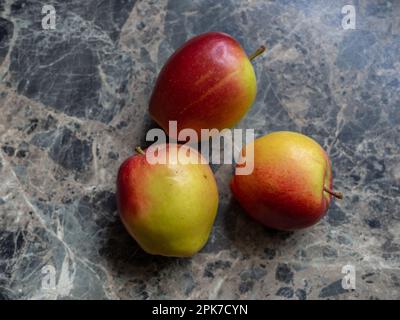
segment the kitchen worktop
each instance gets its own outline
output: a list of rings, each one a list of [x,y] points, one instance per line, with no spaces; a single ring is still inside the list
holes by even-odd
[[[400,19],[400,1],[364,1],[295,0],[273,1],[211,1],[57,0],[0,1],[0,299],[165,299],[169,298],[264,299],[400,299]],[[335,189],[344,192],[344,200],[333,202],[326,216],[316,226],[296,232],[280,232],[267,230],[247,217],[231,195],[228,184],[233,170],[231,165],[213,165],[220,193],[220,204],[217,218],[207,246],[192,258],[181,259],[152,256],[143,252],[124,229],[117,215],[115,199],[115,181],[118,167],[137,145],[145,145],[145,133],[155,126],[147,114],[148,100],[158,72],[171,53],[190,37],[210,30],[227,32],[239,40],[248,54],[263,43],[269,50],[253,62],[258,80],[257,100],[237,128],[254,128],[257,136],[276,130],[294,130],[314,137],[326,150],[332,159]],[[353,3],[356,9],[356,29],[343,29],[341,8]],[[52,3],[56,10],[55,30],[42,28],[42,7]],[[356,288],[348,291],[342,287],[342,268],[347,265],[355,270]]]

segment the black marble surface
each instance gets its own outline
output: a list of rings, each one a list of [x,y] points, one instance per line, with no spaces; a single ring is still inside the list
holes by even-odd
[[[181,0],[159,1],[109,0],[0,0],[0,299],[150,299],[161,298],[354,299],[400,299],[400,98],[399,94],[400,48],[400,2],[395,0],[334,1],[324,0],[241,1]],[[271,131],[284,129],[302,132],[319,141],[331,156],[334,168],[334,183],[345,195],[344,200],[334,202],[325,218],[312,228],[290,233],[269,231],[249,219],[232,198],[228,185],[232,170],[229,164],[214,168],[221,198],[218,216],[207,247],[191,259],[175,259],[146,255],[127,234],[118,218],[115,205],[115,176],[120,164],[144,138],[146,131],[153,126],[147,114],[148,99],[158,72],[169,55],[186,40],[195,35],[211,30],[226,32],[237,38],[248,53],[263,43],[267,45],[269,52],[254,63],[258,81],[257,100],[249,113],[237,127],[256,129],[257,136]],[[343,30],[341,7],[352,3],[356,9],[356,30]],[[349,264],[356,268],[356,289],[348,291],[341,287],[342,267]],[[56,9],[56,30],[42,30],[43,4],[53,4]],[[49,265],[54,272],[55,286],[47,287],[43,285]]]

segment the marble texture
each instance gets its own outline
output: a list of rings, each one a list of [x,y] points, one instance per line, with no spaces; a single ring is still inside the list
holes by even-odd
[[[118,0],[0,0],[0,299],[196,299],[400,299],[400,80],[400,2],[393,0],[336,1],[320,0],[245,1],[177,0],[162,1]],[[126,233],[117,215],[115,201],[115,177],[120,163],[133,152],[133,147],[143,143],[146,131],[154,126],[147,113],[148,99],[158,72],[169,55],[189,37],[210,30],[228,32],[240,41],[248,53],[261,44],[267,44],[268,52],[254,63],[258,81],[257,101],[238,127],[255,129],[257,136],[275,130],[294,130],[310,135],[322,144],[332,158],[336,188],[346,194],[343,200],[334,202],[325,218],[315,226],[298,232],[276,232],[265,229],[248,218],[232,198],[228,185],[232,170],[231,165],[213,166],[220,191],[220,208],[209,242],[202,252],[190,259],[175,259],[146,255]],[[41,30],[41,6],[52,3],[57,10],[56,30]],[[356,30],[343,30],[341,26],[341,7],[353,3],[357,10]],[[356,267],[356,289],[348,291],[341,287],[342,267],[348,263]],[[54,266],[56,287],[48,289],[43,287],[43,267]]]

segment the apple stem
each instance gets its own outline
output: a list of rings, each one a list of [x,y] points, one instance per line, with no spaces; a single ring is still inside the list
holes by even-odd
[[[261,46],[255,51],[248,56],[249,60],[251,61],[257,57],[258,56],[262,54],[266,49],[266,47],[262,45],[263,46]]]
[[[145,155],[145,153],[140,146],[137,146],[135,149],[135,150],[138,154]]]
[[[338,199],[343,199],[343,194],[340,192],[333,191],[326,187],[324,187],[324,191],[330,194]]]

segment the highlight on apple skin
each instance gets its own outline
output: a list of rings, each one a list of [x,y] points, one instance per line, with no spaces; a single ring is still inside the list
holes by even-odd
[[[340,193],[332,191],[332,172],[330,159],[324,150],[316,141],[302,134],[286,131],[271,133],[257,139],[243,148],[242,155],[246,154],[247,148],[254,148],[254,159],[249,161],[254,161],[254,171],[249,175],[235,175],[231,181],[231,189],[235,197],[250,216],[267,227],[282,230],[294,230],[308,227],[318,222],[325,214],[333,196],[339,198],[343,197]]]
[[[179,257],[186,257],[191,256],[200,250],[207,242],[218,209],[218,190],[213,174],[208,164],[192,161],[192,163],[183,163],[176,161],[163,164],[158,163],[154,164],[148,162],[144,151],[138,150],[142,153],[129,157],[120,167],[117,179],[117,204],[121,219],[127,230],[143,249],[150,254]],[[165,144],[158,146],[158,154],[165,154],[167,158],[170,152],[179,150],[183,147],[190,147],[174,144]],[[195,160],[202,156],[195,150],[190,148],[189,158]]]
[[[251,62],[237,40],[227,34],[219,32],[209,32],[195,37],[188,41],[171,56],[161,70],[152,93],[149,105],[149,111],[152,118],[173,138],[178,138],[168,131],[168,121],[177,121],[178,127],[178,133],[183,129],[189,128],[195,130],[199,138],[201,129],[216,129],[220,130],[233,127],[246,113],[256,98],[256,76]],[[260,47],[261,51],[249,57],[252,59],[266,49]]]

